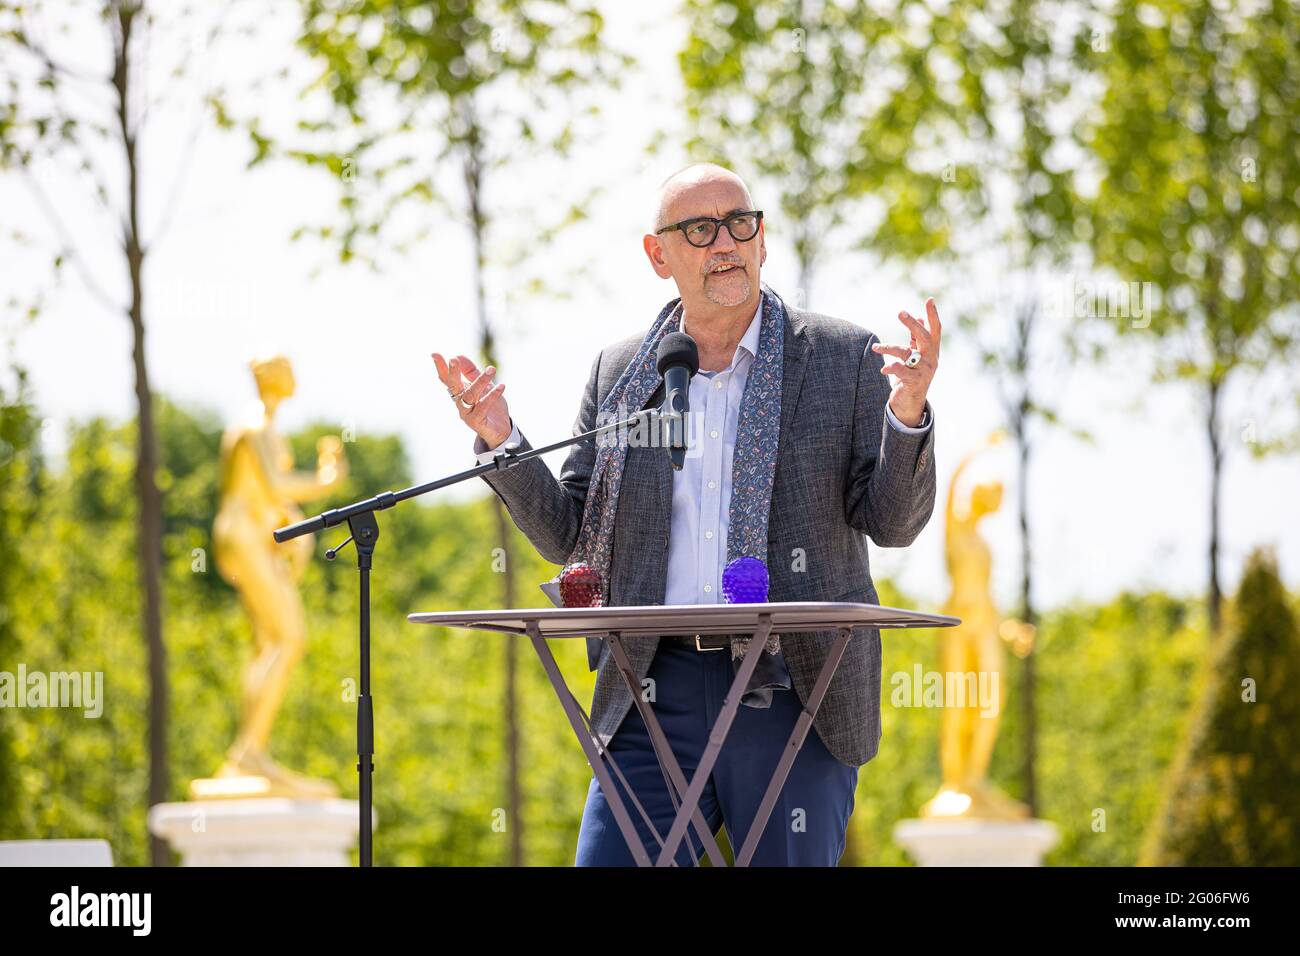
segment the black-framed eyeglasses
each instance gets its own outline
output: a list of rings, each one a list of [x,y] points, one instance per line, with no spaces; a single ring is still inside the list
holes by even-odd
[[[688,243],[696,247],[708,247],[715,241],[720,227],[724,226],[735,241],[742,242],[752,240],[757,233],[764,214],[761,210],[749,210],[734,213],[724,219],[709,217],[694,217],[658,229],[655,234],[659,235],[671,230],[680,230]]]

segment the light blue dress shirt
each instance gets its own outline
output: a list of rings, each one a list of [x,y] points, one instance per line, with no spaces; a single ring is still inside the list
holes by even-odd
[[[688,446],[683,469],[674,471],[665,602],[669,605],[721,603],[722,574],[726,564],[733,459],[740,409],[748,374],[759,344],[761,300],[727,368],[717,372],[701,371],[691,378],[689,389]],[[479,464],[487,463],[504,445],[521,440],[518,428],[512,421],[512,434],[498,446],[476,454]],[[891,426],[904,433],[919,434],[929,430],[929,422],[916,429],[903,425],[886,405],[886,416]]]

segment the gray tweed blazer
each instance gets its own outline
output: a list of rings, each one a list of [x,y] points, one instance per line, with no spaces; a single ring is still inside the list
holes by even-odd
[[[770,600],[879,602],[870,573],[865,534],[879,547],[907,547],[927,524],[935,503],[934,424],[924,435],[909,435],[890,427],[884,413],[892,381],[879,373],[885,359],[869,350],[878,337],[855,324],[787,306],[779,447],[768,532]],[[620,606],[664,604],[673,475],[663,447],[632,447],[628,452],[616,521],[610,580],[610,603]],[[594,444],[588,440],[569,451],[559,481],[539,458],[484,477],[544,559],[563,565],[575,547],[594,458]],[[877,628],[856,628],[813,725],[828,750],[848,767],[864,765],[877,754],[881,734],[880,707],[882,676],[881,643]],[[644,339],[641,333],[605,348],[595,360],[574,427],[575,434],[595,427],[597,409]],[[591,712],[592,730],[607,744],[632,706],[632,698],[607,647],[601,652]],[[806,701],[834,637],[833,631],[781,636],[783,654],[800,700]],[[657,648],[655,641],[626,642],[638,679],[644,681]],[[662,383],[645,407],[658,406],[664,393]]]

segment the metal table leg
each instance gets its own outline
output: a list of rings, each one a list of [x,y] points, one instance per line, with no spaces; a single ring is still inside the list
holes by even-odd
[[[699,765],[695,772],[655,865],[661,867],[670,865],[674,858],[677,847],[685,835],[687,825],[698,804],[721,747],[729,732],[745,690],[766,644],[772,625],[771,614],[761,614],[757,627],[726,697],[721,711],[712,729]]]
[[[529,622],[526,632],[539,656],[591,766],[608,801],[616,821],[638,866],[651,866],[650,858],[644,847],[591,735],[584,726],[575,701],[570,693],[556,662],[540,632],[537,622]]]
[[[756,850],[775,803],[810,729],[852,633],[851,628],[839,628],[837,636],[819,673],[810,696],[797,720],[739,853],[736,857],[736,866],[748,866]]]
[[[660,766],[671,779],[667,781],[669,795],[676,810],[680,812],[677,796],[687,789],[687,783],[653,710],[643,697],[619,633],[613,631],[607,637],[616,663],[633,698],[634,703],[646,726]],[[712,865],[722,867],[727,865],[715,837],[701,811],[696,807],[690,816]]]

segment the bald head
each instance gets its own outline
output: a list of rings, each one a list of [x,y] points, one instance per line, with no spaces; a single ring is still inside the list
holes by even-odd
[[[761,215],[736,221],[735,228],[743,238],[737,239],[730,224],[715,230],[712,242],[696,246],[682,229],[659,232],[663,228],[688,220],[705,217],[727,223],[740,213],[754,211],[753,200],[745,183],[732,171],[712,163],[697,163],[679,170],[660,183],[652,231],[643,237],[643,248],[656,275],[674,279],[688,316],[697,329],[715,320],[727,325],[745,323],[752,316],[759,297],[760,272],[766,253]],[[693,234],[697,240],[709,234],[708,228]]]
[[[696,163],[687,166],[670,175],[660,184],[655,211],[652,232],[672,223],[694,215],[709,214],[681,210],[690,204],[690,195],[699,193],[702,186],[706,190],[724,184],[739,190],[744,200],[743,208],[754,208],[752,198],[744,181],[732,171],[714,163]]]

